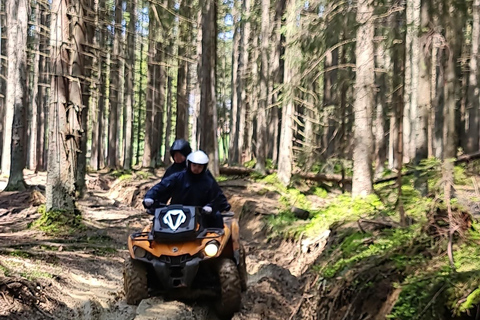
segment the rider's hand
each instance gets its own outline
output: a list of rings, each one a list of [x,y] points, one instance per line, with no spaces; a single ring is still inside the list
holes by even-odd
[[[154,200],[150,198],[146,198],[143,200],[143,204],[145,208],[149,208],[154,202]]]
[[[202,212],[206,214],[211,214],[212,212],[212,207],[207,205],[206,207],[205,205],[202,209]]]

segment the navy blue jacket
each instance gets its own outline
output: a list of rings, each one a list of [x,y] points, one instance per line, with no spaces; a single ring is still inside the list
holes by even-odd
[[[167,169],[164,174],[162,178],[162,180],[166,178],[175,173],[180,172],[186,169],[186,161],[185,161],[181,163],[174,163],[170,166]]]
[[[186,170],[172,174],[154,186],[146,193],[145,198],[150,198],[162,203],[167,203],[170,198],[170,204],[179,204],[193,206],[203,206],[207,205],[211,206],[214,212],[228,211],[231,207],[218,184],[208,171],[206,171],[198,175],[193,174]]]

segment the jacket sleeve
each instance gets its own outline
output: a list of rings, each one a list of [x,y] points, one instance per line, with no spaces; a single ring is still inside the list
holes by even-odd
[[[164,179],[162,179],[159,183],[154,186],[146,193],[145,198],[150,198],[161,203],[166,203],[171,197],[175,186],[178,179],[178,174],[173,174]]]
[[[210,199],[211,199],[208,205],[211,206],[214,212],[219,212],[228,211],[231,209],[231,205],[229,204],[227,199],[215,179],[212,179],[212,184],[210,192]]]

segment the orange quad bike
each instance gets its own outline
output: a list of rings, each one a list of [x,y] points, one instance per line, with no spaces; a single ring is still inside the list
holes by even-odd
[[[152,223],[141,232],[131,234],[128,239],[129,257],[125,260],[124,269],[124,289],[127,303],[135,305],[154,292],[179,297],[203,297],[212,296],[215,300],[214,306],[217,314],[222,318],[231,318],[235,312],[239,311],[241,306],[241,292],[246,290],[247,282],[247,275],[245,259],[245,252],[240,242],[239,225],[232,213],[222,214],[225,228],[207,228],[203,222],[201,208],[191,206],[154,204],[153,209],[149,209],[148,213],[153,213]]]

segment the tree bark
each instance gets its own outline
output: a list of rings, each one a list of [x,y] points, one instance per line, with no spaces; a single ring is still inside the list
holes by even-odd
[[[177,106],[175,130],[175,138],[178,139],[182,138],[188,141],[189,135],[189,102],[188,77],[190,53],[192,51],[189,49],[192,38],[188,23],[182,19],[179,23],[179,28],[178,61],[177,84],[177,92],[176,96],[177,100]],[[180,5],[179,14],[184,17],[191,17],[191,11],[190,2],[187,0],[181,0]]]
[[[238,84],[238,92],[240,93],[238,97],[238,116],[239,114],[238,123],[238,141],[237,145],[238,163],[243,165],[244,161],[244,154],[246,142],[245,139],[246,134],[247,108],[247,73],[249,57],[249,39],[251,31],[250,15],[251,13],[251,0],[243,0],[242,5],[241,41],[241,45],[238,70],[239,75]]]
[[[40,105],[39,104],[39,88],[38,84],[40,80],[40,73],[39,75],[40,67],[40,34],[41,32],[37,30],[33,36],[33,54],[32,65],[31,88],[30,107],[31,107],[29,132],[28,135],[28,150],[27,165],[29,169],[37,171],[37,154],[38,150],[37,145],[38,140],[37,133],[38,135]],[[40,5],[37,1],[35,5],[35,22],[37,26],[41,27],[41,18]]]
[[[418,85],[416,86],[417,90],[418,104],[417,116],[415,120],[415,154],[414,165],[419,166],[421,159],[428,159],[428,125],[429,111],[431,107],[431,103],[430,94],[431,90],[430,85],[431,84],[430,73],[431,68],[428,53],[427,34],[424,30],[428,30],[429,16],[427,2],[424,0],[421,8],[421,28],[422,34],[418,33],[418,49]],[[427,182],[424,178],[423,180],[417,173],[416,186],[425,196],[427,191]]]
[[[297,71],[295,62],[298,57],[298,52],[296,45],[293,41],[296,35],[296,18],[298,13],[296,0],[287,0],[286,7],[286,38],[285,59],[284,82],[286,85],[284,89],[283,109],[281,131],[279,156],[278,161],[278,179],[285,185],[290,184],[292,174],[293,158],[293,118],[295,113],[294,92],[295,85],[297,81],[295,75]]]
[[[202,46],[201,91],[200,114],[201,119],[200,144],[200,148],[209,156],[210,162],[209,168],[214,176],[219,175],[218,154],[218,146],[216,133],[217,129],[216,94],[216,51],[217,45],[216,41],[217,33],[217,3],[213,0],[205,0],[202,4]]]
[[[124,122],[123,127],[124,133],[123,131],[124,138],[123,142],[124,158],[123,169],[128,170],[132,169],[133,152],[132,140],[133,134],[133,123],[135,98],[134,91],[134,77],[136,61],[135,57],[136,39],[136,0],[129,0],[127,3],[127,11],[129,12],[130,18],[128,25],[127,45],[126,53],[127,57],[125,67],[125,80],[126,84],[125,91],[124,114],[123,116]]]
[[[166,106],[167,110],[166,121],[165,142],[165,146],[164,159],[163,161],[166,166],[170,165],[171,163],[170,147],[172,142],[171,140],[172,124],[173,111],[172,98],[173,92],[172,94],[173,89],[172,82],[172,77],[168,76],[167,83],[167,104]]]
[[[5,19],[3,15],[0,15],[0,119],[4,119],[5,119],[5,107],[6,89],[6,85],[4,81],[5,72],[5,68],[3,66],[3,57],[2,59],[4,49],[4,45],[2,37],[2,30],[3,22]],[[3,153],[4,137],[5,131],[4,124],[4,120],[0,121],[0,149]],[[2,158],[0,155],[0,172],[2,169]],[[0,3],[0,11],[3,9]]]
[[[374,32],[373,17],[373,0],[359,0],[358,4],[356,21],[359,25],[357,30],[356,64],[356,73],[355,96],[354,109],[355,117],[353,167],[353,175],[352,196],[365,196],[373,192],[372,175],[372,149],[373,145],[372,124],[374,73],[374,60],[371,58],[374,56],[373,43]]]
[[[374,176],[377,177],[381,176],[385,169],[385,165],[387,158],[386,122],[386,114],[388,109],[386,92],[388,92],[388,73],[390,65],[387,61],[391,60],[388,56],[387,45],[386,41],[382,41],[377,44],[376,53],[376,62],[378,68],[388,70],[387,72],[375,73],[377,88],[375,99],[376,101],[375,128],[375,172]],[[388,36],[384,31],[383,35]]]
[[[412,0],[412,28],[411,59],[411,78],[410,99],[411,97],[410,106],[410,130],[411,130],[408,149],[406,150],[408,153],[408,158],[411,160],[416,161],[416,149],[417,143],[424,143],[418,139],[424,139],[420,136],[422,135],[423,125],[421,122],[423,119],[423,114],[421,117],[418,108],[418,97],[419,71],[420,41],[419,37],[420,25],[421,0]]]
[[[154,105],[156,72],[157,68],[153,65],[156,52],[156,45],[155,32],[157,32],[157,21],[154,15],[154,3],[149,3],[149,24],[148,47],[147,70],[147,83],[146,104],[145,127],[144,149],[142,166],[146,168],[153,168],[155,167],[153,151],[154,149],[153,124],[153,117]]]
[[[239,159],[237,144],[238,146],[238,134],[239,130],[238,115],[239,93],[239,78],[238,78],[240,43],[240,34],[241,32],[239,20],[240,15],[239,10],[240,1],[235,0],[232,8],[233,24],[234,31],[233,31],[232,54],[232,67],[231,90],[231,103],[229,145],[228,164],[231,165],[238,163]]]
[[[143,100],[145,96],[145,92],[143,87],[144,79],[145,73],[144,75],[142,64],[143,66],[144,60],[143,54],[144,48],[144,42],[143,39],[140,43],[140,53],[139,88],[139,95],[138,112],[137,135],[137,139],[136,160],[136,164],[139,165],[140,163],[140,146],[142,141],[141,136],[142,131],[144,130],[144,126],[142,124],[142,116],[143,118],[142,112]]]
[[[261,5],[262,18],[261,23],[261,44],[260,48],[261,54],[260,85],[260,93],[259,106],[257,112],[257,122],[256,157],[257,158],[256,165],[256,170],[263,174],[266,172],[266,156],[267,134],[267,123],[266,116],[268,91],[269,69],[268,65],[269,49],[269,31],[270,29],[269,22],[270,0],[262,0]]]
[[[100,50],[96,49],[92,58],[92,79],[95,79],[95,83],[91,85],[91,100],[90,114],[92,126],[91,131],[90,165],[93,170],[98,170],[99,166],[99,154],[100,152],[98,144],[100,141],[101,132],[100,134],[99,122],[100,112],[99,112],[101,100],[99,86],[101,85],[102,77],[102,59]],[[94,24],[94,28],[104,29],[99,26],[99,9],[100,5],[98,1],[95,1],[93,9],[95,13]],[[102,31],[100,31],[99,38],[93,37],[93,48],[103,48],[100,38],[102,37]]]
[[[122,4],[122,0],[115,0],[115,19],[114,38],[112,59],[112,63],[110,71],[110,80],[111,78],[109,98],[110,104],[109,116],[108,139],[108,149],[107,166],[111,168],[118,168],[118,156],[119,132],[117,129],[117,122],[119,122],[119,111],[123,104],[123,92],[121,89],[120,82],[122,77],[121,70],[122,72],[120,52],[121,54],[122,24],[123,17]]]
[[[417,36],[414,32],[413,14],[414,15],[414,0],[406,0],[406,29],[405,52],[406,59],[405,60],[405,71],[404,94],[403,126],[403,142],[406,144],[403,148],[403,163],[407,163],[411,161],[410,152],[410,144],[412,132],[411,114],[412,92],[412,46],[413,38]]]
[[[48,155],[47,146],[45,142],[45,138],[48,133],[48,103],[49,99],[48,95],[49,91],[48,89],[50,82],[49,73],[49,59],[47,58],[49,53],[48,44],[49,38],[45,36],[46,32],[39,32],[40,40],[40,46],[39,50],[42,54],[39,55],[39,85],[37,98],[38,114],[39,117],[38,122],[39,124],[37,128],[37,141],[36,145],[37,151],[37,158],[36,171],[46,171],[46,159]],[[43,7],[41,11],[41,26],[48,28],[47,23],[47,15],[49,15],[49,8]]]
[[[445,15],[447,21],[445,21],[446,29],[446,40],[448,44],[448,49],[446,49],[445,70],[444,100],[445,102],[444,108],[443,139],[443,159],[448,162],[450,158],[456,157],[457,143],[456,118],[455,116],[456,110],[457,96],[459,72],[457,72],[457,63],[461,50],[461,42],[458,35],[461,34],[461,24],[458,22],[459,18],[456,12],[453,0],[449,0],[449,5],[444,9],[446,10]]]
[[[480,0],[474,0],[472,9],[473,17],[472,42],[471,47],[471,56],[469,64],[469,83],[468,90],[467,121],[468,126],[467,129],[467,141],[465,151],[469,153],[476,151],[480,149],[479,134],[479,119],[480,99],[479,76],[479,70],[478,66],[479,60],[480,38]]]
[[[8,160],[11,164],[9,171],[9,178],[6,190],[11,191],[18,190],[23,191],[26,187],[23,175],[23,170],[25,166],[24,150],[25,146],[26,123],[25,119],[27,108],[27,59],[26,55],[27,41],[28,17],[29,4],[27,0],[7,0],[6,4],[8,37],[8,48],[7,52],[8,62],[7,111],[12,112],[12,122],[10,135],[11,139],[4,141],[4,145],[10,145],[11,154],[4,155],[4,160],[8,155]]]
[[[283,82],[284,72],[284,66],[282,58],[284,51],[284,47],[285,37],[283,32],[281,32],[283,23],[282,20],[285,12],[286,0],[277,0],[275,4],[275,11],[272,34],[274,48],[273,49],[273,60],[271,64],[272,72],[273,77],[271,83],[272,100],[271,117],[269,132],[270,148],[269,153],[272,158],[272,162],[276,164],[278,163],[279,144],[280,137],[279,128],[279,124],[281,121],[281,113],[279,109],[280,93],[279,89],[277,87]]]
[[[252,41],[250,46],[250,50],[252,51],[251,57],[251,61],[249,63],[251,71],[251,79],[248,91],[250,92],[250,102],[246,111],[247,120],[246,125],[245,150],[245,161],[249,161],[253,160],[254,156],[253,142],[254,138],[255,124],[256,124],[255,119],[257,116],[258,107],[259,103],[259,67],[258,69],[259,61],[259,56],[258,33],[253,32],[252,37]],[[252,30],[256,30],[258,29],[255,24],[252,23]]]
[[[46,193],[46,210],[64,210],[72,213],[75,208],[75,187],[77,168],[78,154],[80,150],[81,127],[82,97],[82,89],[80,84],[84,63],[80,47],[66,48],[65,43],[86,44],[85,33],[86,27],[83,20],[83,8],[87,7],[87,3],[73,3],[68,0],[56,0],[52,2],[51,31],[51,64],[52,68],[51,85],[51,97],[49,115],[49,132],[48,167]],[[68,28],[71,17],[74,28]],[[73,11],[74,15],[70,16]]]

